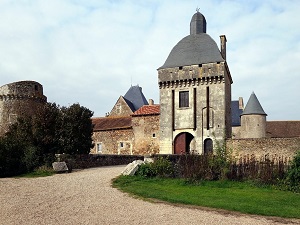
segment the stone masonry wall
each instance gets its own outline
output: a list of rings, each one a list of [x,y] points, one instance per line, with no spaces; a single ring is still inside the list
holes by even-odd
[[[144,116],[133,116],[132,119],[132,123],[134,135],[134,137],[133,154],[145,155],[146,154],[155,154],[159,153],[159,115],[148,115]]]
[[[24,115],[33,115],[38,107],[46,102],[47,102],[47,98],[43,94],[43,89],[42,85],[37,82],[33,81],[21,81],[1,86],[0,89],[0,135],[2,135],[7,131],[10,124],[16,122],[17,117]]]
[[[231,82],[230,75],[227,71],[225,63],[209,63],[200,65],[196,65],[161,69],[158,72],[158,77],[160,92],[160,113],[161,117],[160,124],[160,153],[165,154],[173,153],[172,144],[176,136],[181,132],[187,132],[191,134],[195,137],[195,141],[196,151],[201,155],[204,151],[204,143],[205,139],[210,139],[214,136],[218,140],[223,140],[225,130],[228,136],[231,136],[230,128],[231,120],[230,110],[231,96]],[[189,107],[179,107],[179,91],[188,91],[189,95]],[[210,114],[209,121],[209,129],[205,128],[206,112],[209,110]],[[207,92],[209,95],[209,102],[206,98]],[[209,109],[206,111],[208,101],[209,103]]]
[[[132,154],[133,142],[133,130],[130,128],[126,129],[121,129],[102,131],[95,131],[93,134],[93,140],[95,144],[94,148],[91,151],[91,153],[96,154],[94,153],[111,154],[119,154],[130,155]],[[101,152],[98,151],[99,145],[101,146]]]
[[[127,116],[132,114],[132,111],[121,95],[111,111],[109,115],[110,116]]]
[[[275,155],[285,157],[292,159],[296,152],[300,150],[300,138],[259,138],[255,139],[228,139],[226,142],[228,148],[233,150],[234,154],[239,155],[245,155],[249,154],[249,155],[253,154],[257,157],[261,157],[267,155],[267,154],[271,155]]]

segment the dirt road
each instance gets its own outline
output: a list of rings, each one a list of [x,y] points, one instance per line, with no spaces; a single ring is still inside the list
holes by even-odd
[[[211,224],[215,225],[220,224],[235,224],[248,225],[260,224],[264,225],[269,224],[300,224],[300,220],[273,219],[264,217],[243,215],[239,214],[198,209],[182,207],[160,203],[152,203],[133,198],[110,186],[111,178],[118,176],[125,166],[114,166],[83,170],[68,174],[58,174],[50,177],[32,178],[8,178],[0,179],[0,224],[6,225],[11,224],[28,224],[32,225],[37,224],[73,224],[128,224],[132,225],[139,224]]]

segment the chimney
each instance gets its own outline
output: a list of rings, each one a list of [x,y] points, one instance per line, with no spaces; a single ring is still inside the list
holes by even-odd
[[[241,97],[239,97],[239,109],[242,109],[243,111],[244,107],[243,98]]]
[[[226,44],[227,40],[225,35],[220,35],[221,48],[220,46],[221,50],[221,54],[225,61],[226,59]]]
[[[150,105],[154,105],[154,100],[153,99],[149,99],[148,104]]]

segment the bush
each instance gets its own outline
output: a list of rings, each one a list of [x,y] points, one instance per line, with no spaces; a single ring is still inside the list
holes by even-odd
[[[300,191],[300,151],[298,151],[294,158],[288,171],[287,180],[288,185],[289,185],[291,190],[296,191]]]
[[[153,163],[144,163],[146,164],[141,164],[138,169],[136,173],[136,175],[146,177],[153,177],[157,176],[156,172],[155,172],[153,167]]]
[[[167,158],[159,157],[152,163],[141,164],[136,174],[140,176],[147,177],[173,177],[174,175],[174,168],[172,164]]]

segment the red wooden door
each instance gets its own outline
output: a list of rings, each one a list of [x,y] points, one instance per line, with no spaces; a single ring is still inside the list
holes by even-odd
[[[182,134],[178,134],[176,138],[175,137],[174,146],[174,154],[182,154],[186,153],[186,133],[180,133]]]

